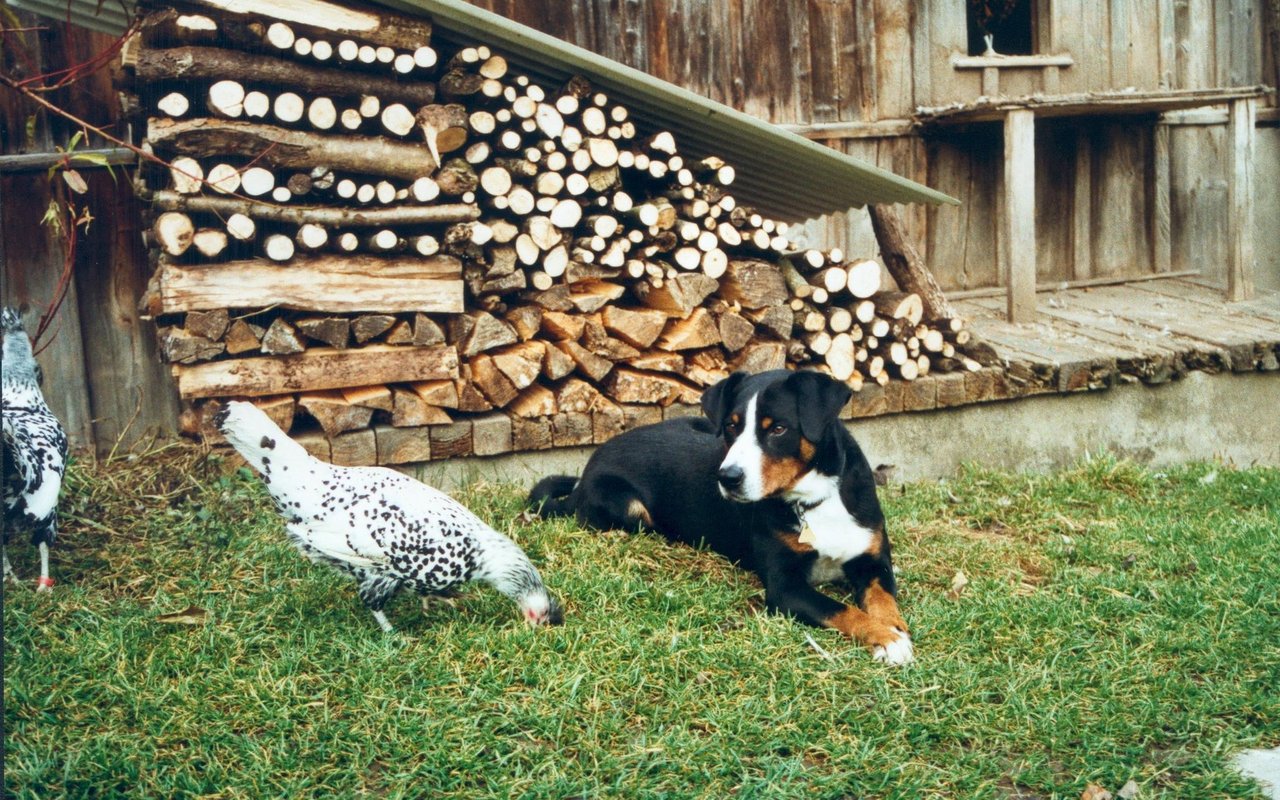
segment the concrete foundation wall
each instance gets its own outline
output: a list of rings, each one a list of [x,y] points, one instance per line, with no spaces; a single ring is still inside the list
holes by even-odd
[[[1280,373],[1211,374],[1195,372],[1178,381],[1157,386],[1125,385],[1108,391],[1046,396],[933,411],[875,417],[855,421],[849,426],[873,465],[895,464],[895,482],[945,478],[967,462],[1019,471],[1047,471],[1078,461],[1087,453],[1109,452],[1142,463],[1156,466],[1195,460],[1219,460],[1241,466],[1263,465],[1280,466]],[[489,458],[467,458],[415,466],[406,471],[431,484],[446,489],[479,480],[530,485],[543,476],[557,473],[578,474],[594,448],[583,447],[532,452]]]

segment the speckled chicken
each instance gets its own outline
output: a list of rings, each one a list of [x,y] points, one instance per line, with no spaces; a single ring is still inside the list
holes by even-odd
[[[546,590],[539,573],[518,545],[480,520],[470,510],[440,491],[385,467],[338,467],[313,458],[252,403],[233,400],[215,415],[214,422],[234,447],[261,476],[285,520],[287,533],[300,550],[315,562],[327,564],[355,579],[360,597],[386,632],[393,630],[382,609],[401,587],[427,597],[471,580],[485,581],[517,603],[529,624],[561,624],[562,610]]]
[[[2,398],[0,404],[2,423],[4,526],[3,541],[6,546],[11,532],[29,531],[40,552],[41,572],[36,591],[48,591],[54,583],[49,574],[49,550],[57,533],[57,505],[67,457],[67,441],[63,428],[46,403],[39,387],[39,375],[30,340],[15,309],[5,307],[0,313],[0,329],[3,335]],[[3,556],[4,579],[14,578],[6,547]]]

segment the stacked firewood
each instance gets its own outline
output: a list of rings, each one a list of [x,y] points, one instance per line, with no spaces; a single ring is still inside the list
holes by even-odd
[[[461,414],[500,410],[526,420],[633,404],[695,403],[702,390],[735,370],[811,365],[855,386],[975,365],[956,352],[968,334],[958,319],[925,320],[918,295],[881,290],[881,267],[875,261],[847,261],[839,251],[799,250],[787,226],[735,201],[734,168],[716,157],[685,155],[670,132],[652,129],[581,77],[551,89],[512,71],[504,58],[483,45],[446,48],[432,43],[429,23],[375,14],[376,25],[326,21],[322,1],[304,24],[276,19],[266,3],[258,14],[224,11],[225,0],[197,0],[190,11],[152,10],[123,54],[136,82],[132,102],[147,117],[145,146],[165,161],[138,174],[153,216],[148,236],[156,268],[145,306],[158,319],[161,344],[198,427],[210,399],[249,395],[289,422],[300,407],[331,436],[382,421],[401,428],[448,423]]]

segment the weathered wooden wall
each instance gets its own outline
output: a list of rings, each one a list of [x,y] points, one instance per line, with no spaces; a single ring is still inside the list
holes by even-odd
[[[82,169],[90,191],[74,201],[89,208],[94,220],[78,241],[71,288],[40,347],[48,346],[38,357],[45,376],[45,394],[53,410],[65,424],[75,447],[95,444],[102,451],[120,441],[126,444],[151,431],[174,431],[178,412],[176,390],[157,354],[153,326],[139,318],[136,304],[150,275],[139,229],[140,217],[126,170]],[[0,173],[0,300],[22,308],[30,332],[50,303],[65,260],[65,239],[40,222],[52,198],[50,180],[45,170]],[[21,14],[22,26],[44,27],[44,31],[23,33],[21,45],[33,60],[22,59],[12,41],[4,46],[5,70],[11,74],[61,68],[84,61],[108,46],[111,38]],[[51,152],[68,145],[76,128],[36,110],[12,91],[0,92],[0,154]],[[117,106],[109,75],[105,70],[52,99],[88,123],[115,127]],[[76,149],[103,145],[93,141]]]
[[[952,57],[967,55],[965,0],[471,0],[479,5],[779,124],[836,126],[817,140],[961,198],[963,206],[909,210],[909,227],[945,289],[998,286],[995,255],[1002,149],[998,124],[921,139],[898,132],[916,108],[973,100],[981,94],[981,71],[955,69]],[[1059,71],[1059,93],[1126,89],[1199,89],[1277,82],[1269,0],[1037,0],[1039,53],[1071,55],[1074,64]],[[1153,271],[1151,165],[1157,121],[1151,118],[1038,125],[1037,171],[1048,178],[1038,186],[1038,271],[1041,282],[1142,275]],[[1210,242],[1220,240],[1225,205],[1224,176],[1216,152],[1223,128],[1217,126],[1177,126],[1171,134],[1173,270],[1202,267],[1211,279],[1221,278]],[[863,211],[810,223],[810,241],[833,243],[859,255],[876,247]],[[1043,90],[1040,69],[1001,70],[1001,93],[1019,95]],[[1259,136],[1258,214],[1272,202],[1266,178],[1276,137]],[[1259,247],[1258,285],[1280,284],[1280,252]]]

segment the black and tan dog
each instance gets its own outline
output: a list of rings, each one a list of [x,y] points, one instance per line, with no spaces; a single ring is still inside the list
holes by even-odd
[[[913,644],[897,608],[889,543],[871,469],[855,440],[837,418],[851,393],[847,386],[819,373],[779,370],[754,375],[738,372],[707,390],[701,400],[705,418],[675,419],[629,431],[602,445],[591,457],[580,479],[560,475],[543,479],[532,490],[528,501],[545,516],[574,515],[585,525],[599,529],[643,529],[655,531],[674,541],[705,545],[757,574],[764,584],[767,607],[812,625],[834,628],[871,648],[875,659],[896,665],[913,661]],[[853,590],[857,606],[841,603],[817,591],[813,585],[843,578]]]

